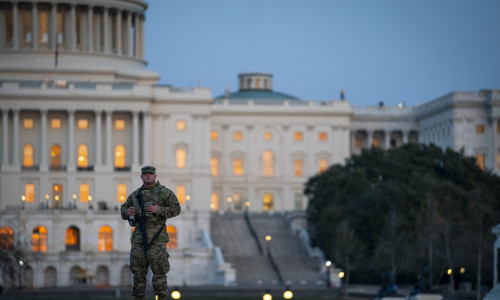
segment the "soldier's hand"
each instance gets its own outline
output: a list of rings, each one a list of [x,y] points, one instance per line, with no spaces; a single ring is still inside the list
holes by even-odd
[[[129,207],[127,210],[128,217],[129,216],[135,216],[136,212],[135,207],[131,206],[133,207]]]
[[[146,208],[146,212],[151,214],[155,214],[157,212],[158,208],[158,206],[156,205],[148,205]]]

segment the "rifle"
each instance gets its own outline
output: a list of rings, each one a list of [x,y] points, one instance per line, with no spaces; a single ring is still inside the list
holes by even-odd
[[[147,236],[146,219],[146,214],[144,206],[144,202],[142,198],[142,187],[140,187],[137,194],[137,198],[140,206],[141,212],[141,216],[138,217],[139,225],[139,230],[141,231],[143,242],[143,247],[145,256],[146,264],[149,265],[148,255],[147,250],[148,252],[148,240]]]

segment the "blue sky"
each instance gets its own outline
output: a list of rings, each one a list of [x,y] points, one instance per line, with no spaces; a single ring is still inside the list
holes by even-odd
[[[274,74],[274,90],[292,95],[305,100],[325,100],[338,99],[340,90],[344,89],[347,99],[354,105],[377,105],[381,100],[387,105],[397,105],[400,101],[412,106],[431,100],[453,91],[476,91],[483,88],[500,89],[500,0],[357,0],[353,1],[321,0],[149,0],[146,15],[146,56],[148,67],[162,75],[160,83],[178,86],[198,86],[211,88],[213,97],[223,94],[226,87],[233,91],[237,90],[237,74],[245,72],[265,72]]]

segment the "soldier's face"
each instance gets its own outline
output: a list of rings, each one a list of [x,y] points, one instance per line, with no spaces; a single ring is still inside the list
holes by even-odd
[[[141,179],[142,179],[144,184],[146,185],[150,185],[154,183],[156,178],[156,175],[152,173],[146,172],[141,175]]]

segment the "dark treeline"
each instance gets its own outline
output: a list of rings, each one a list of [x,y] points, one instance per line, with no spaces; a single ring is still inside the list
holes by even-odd
[[[474,288],[478,284],[491,286],[493,279],[493,245],[495,238],[490,229],[500,222],[500,178],[490,172],[481,170],[476,164],[475,159],[451,150],[442,151],[439,147],[420,145],[407,145],[389,150],[371,149],[349,159],[345,165],[333,165],[325,172],[309,179],[304,192],[309,197],[308,217],[311,236],[314,244],[320,247],[331,260],[346,273],[345,283],[380,283],[380,275],[389,270],[395,274],[397,283],[415,284],[420,269],[425,266],[431,267],[433,283],[456,285],[460,282],[469,281]],[[450,275],[446,272],[450,269],[454,272]]]

